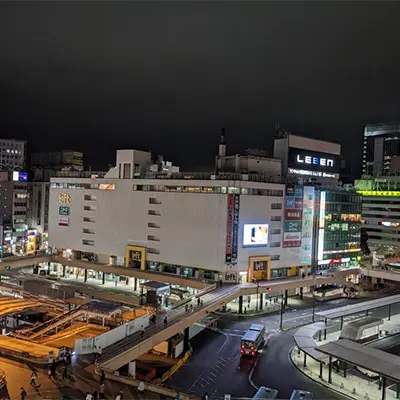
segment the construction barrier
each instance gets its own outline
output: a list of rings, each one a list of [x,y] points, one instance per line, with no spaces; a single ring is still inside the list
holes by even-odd
[[[167,380],[175,373],[180,369],[183,364],[187,362],[187,361],[190,357],[192,353],[192,348],[190,345],[190,349],[185,353],[184,357],[177,362],[171,369],[162,375],[161,379],[161,383],[165,382]]]

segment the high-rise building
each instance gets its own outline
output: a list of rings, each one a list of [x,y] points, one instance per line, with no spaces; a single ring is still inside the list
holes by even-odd
[[[400,166],[395,157],[400,155],[400,122],[392,122],[394,123],[374,124],[366,125],[364,132],[364,137],[362,165],[362,171],[364,175],[375,176],[387,175],[400,171]]]
[[[11,139],[0,139],[0,170],[9,171],[20,171],[24,169],[26,160],[26,141],[23,141]]]

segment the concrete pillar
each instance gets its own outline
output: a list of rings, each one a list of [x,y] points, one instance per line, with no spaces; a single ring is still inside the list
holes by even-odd
[[[343,375],[345,379],[347,376],[347,364],[348,363],[344,362],[343,371]]]
[[[307,359],[307,355],[304,351],[304,357],[303,364],[304,368],[305,368],[307,364],[306,365]]]
[[[382,377],[382,394],[381,399],[384,400],[385,400],[386,394],[386,378],[384,377]]]
[[[284,299],[284,305],[287,306],[288,304],[288,290],[285,290]]]
[[[320,362],[320,373],[319,375],[320,379],[323,379],[323,364],[324,363]]]
[[[132,362],[129,362],[128,367],[128,371],[130,377],[131,375],[134,379],[136,375],[136,362],[134,361],[130,361]]]
[[[303,300],[303,287],[301,287],[300,290],[300,300]]]
[[[388,309],[388,319],[390,322],[391,318],[391,304],[389,304]]]
[[[239,303],[238,308],[239,306],[238,313],[241,314],[243,313],[243,296],[241,296],[243,295],[239,296]]]
[[[137,282],[138,278],[134,277],[133,280],[134,278],[134,291],[137,291]]]
[[[64,264],[62,267],[62,277],[65,277],[66,275],[66,267]]]
[[[106,274],[104,271],[102,274],[102,283],[104,286],[105,282]]]
[[[263,308],[263,293],[260,293],[259,306],[260,312]]]
[[[328,367],[329,365],[328,374],[328,383],[332,384],[332,356],[329,356],[329,363]]]
[[[399,399],[400,395],[400,385],[398,382],[396,385],[396,399]]]
[[[187,327],[186,329],[185,327],[184,334],[184,350],[185,352],[189,350],[189,327]]]
[[[84,282],[87,282],[87,269],[85,269],[84,272]]]
[[[340,328],[342,331],[343,327],[344,319],[342,315],[340,319]]]
[[[172,341],[170,340],[168,340],[168,354],[166,355],[171,356],[172,356],[173,351],[172,348]]]
[[[327,323],[327,319],[324,320],[325,325],[324,334],[324,340],[326,340],[327,332],[326,325]]]

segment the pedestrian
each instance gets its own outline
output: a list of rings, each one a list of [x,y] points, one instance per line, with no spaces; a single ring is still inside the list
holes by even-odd
[[[119,392],[120,398],[120,400],[123,400],[123,391],[121,388]]]
[[[105,380],[105,375],[104,371],[101,371],[100,376],[100,384],[104,384]]]
[[[222,279],[220,279],[219,284],[219,285],[221,288],[223,283]]]
[[[87,392],[86,391],[86,395],[85,400],[93,400],[93,397],[91,393]]]
[[[48,378],[51,379],[52,378],[52,374],[51,365],[49,365],[48,370]]]
[[[102,353],[102,349],[101,346],[98,346],[96,349],[96,360],[101,357]]]
[[[115,398],[115,400],[122,400],[120,394],[118,393]]]
[[[203,306],[203,300],[201,299],[200,305]]]
[[[200,296],[197,300],[197,305],[200,306],[200,301],[201,303]]]
[[[20,399],[22,400],[26,400],[27,394],[24,388],[22,387],[21,386],[20,393]]]
[[[193,306],[194,305],[190,304],[190,311],[193,311]]]
[[[66,380],[68,380],[68,365],[65,365],[63,371],[62,378]]]
[[[176,393],[175,400],[180,400],[180,393],[177,389]]]
[[[37,375],[35,371],[33,370],[32,369],[31,377],[31,381],[30,383],[32,387],[36,387],[36,381]]]
[[[152,316],[152,322],[155,323],[156,321],[156,316],[155,312]]]
[[[188,305],[186,302],[185,309],[186,314],[188,311]]]
[[[139,393],[142,395],[144,394],[145,386],[143,381],[140,381],[138,388]]]
[[[93,400],[98,400],[98,394],[96,390],[94,390],[92,396]]]
[[[141,336],[143,336],[145,332],[144,329],[143,325],[141,325]]]
[[[167,316],[164,318],[164,326],[167,326],[168,323]]]
[[[51,372],[51,375],[54,379],[56,376],[56,365],[54,360],[51,364],[50,368]]]
[[[100,399],[104,399],[105,398],[104,395],[105,386],[104,383],[101,383],[99,390],[99,397]]]
[[[206,392],[203,398],[203,400],[208,400],[208,392]]]

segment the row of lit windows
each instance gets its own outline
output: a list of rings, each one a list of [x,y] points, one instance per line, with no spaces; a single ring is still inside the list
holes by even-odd
[[[132,186],[134,191],[178,192],[189,193],[207,193],[230,194],[259,195],[262,196],[283,197],[283,190],[271,189],[242,188],[233,187],[209,186],[182,186],[160,185],[140,185],[136,184]]]
[[[111,190],[115,190],[115,184],[109,184],[87,183],[75,183],[51,182],[51,188],[72,189],[86,189]]]
[[[361,214],[326,214],[325,216],[325,220],[328,221],[343,222],[341,221],[357,222],[361,221]]]

